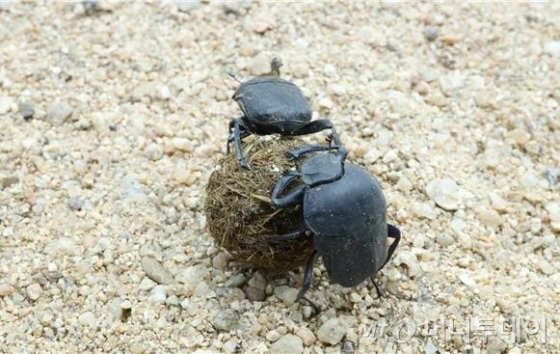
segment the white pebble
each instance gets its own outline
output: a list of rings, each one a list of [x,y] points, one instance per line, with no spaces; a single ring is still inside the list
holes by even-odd
[[[185,152],[189,152],[193,151],[194,147],[194,143],[189,139],[183,138],[172,138],[171,143],[175,149]]]
[[[398,159],[398,155],[396,151],[394,150],[389,150],[383,157],[383,162],[385,163],[389,163],[394,161]]]
[[[340,342],[346,333],[346,329],[341,326],[337,318],[331,318],[324,323],[320,328],[317,333],[319,340],[324,343],[331,345],[335,345]]]
[[[150,298],[153,302],[158,303],[165,303],[167,297],[166,290],[164,285],[158,285],[153,288]]]
[[[489,195],[491,205],[495,210],[499,211],[503,211],[507,208],[508,204],[506,200],[505,200],[496,193],[494,192],[490,192]]]
[[[162,158],[164,154],[164,149],[159,145],[155,143],[151,143],[146,147],[145,151],[146,157],[153,161],[156,161]]]
[[[545,209],[549,214],[550,219],[553,221],[560,221],[560,204],[559,204],[555,202],[551,202],[547,204],[546,203]]]
[[[453,242],[454,241],[452,237],[448,234],[446,233],[442,233],[444,234],[438,234],[436,237],[436,241],[440,246],[445,247],[450,246]]]
[[[287,305],[289,305],[293,304],[297,296],[298,292],[298,290],[287,286],[279,286],[274,289],[274,294]]]
[[[155,286],[157,285],[154,281],[146,277],[144,278],[143,278],[138,287],[141,290],[146,291],[151,289]]]
[[[560,57],[560,41],[550,41],[544,44],[544,52],[554,57]]]
[[[0,97],[0,115],[6,114],[12,110],[12,108],[15,104],[15,103],[12,98],[11,98],[7,96],[3,96],[5,97]]]
[[[336,68],[332,65],[330,64],[326,64],[323,69],[323,71],[326,76],[331,77],[335,76],[337,73]]]
[[[86,312],[80,315],[78,320],[81,325],[86,326],[93,327],[96,323],[96,316],[91,312]]]
[[[471,278],[468,274],[462,273],[464,274],[462,274],[458,276],[460,281],[465,285],[471,288],[473,288],[477,285],[475,280]]]
[[[0,286],[0,297],[8,296],[12,294],[15,290],[15,288],[11,285],[7,283],[1,283]]]
[[[65,102],[56,102],[51,105],[48,109],[47,114],[47,118],[52,124],[57,125],[61,125],[71,116],[73,112],[73,108],[69,104]]]
[[[346,94],[346,89],[344,86],[336,84],[329,86],[329,91],[333,94],[337,96],[342,96]]]
[[[275,342],[280,339],[281,335],[277,330],[272,330],[268,332],[265,337],[270,342]]]
[[[303,343],[301,338],[292,334],[286,334],[281,338],[271,345],[270,350],[271,354],[298,354],[303,352]]]
[[[295,334],[302,339],[303,343],[305,346],[309,346],[314,344],[316,340],[314,333],[310,330],[306,328],[298,328],[300,329],[296,330]]]
[[[210,291],[210,289],[207,283],[203,281],[202,281],[198,283],[194,289],[194,295],[200,297],[205,297]]]
[[[426,192],[429,197],[439,206],[444,209],[449,211],[453,211],[458,209],[460,200],[458,196],[458,187],[455,181],[449,178],[442,179],[437,179],[430,181],[426,187]]]
[[[446,75],[442,75],[439,79],[441,90],[444,94],[448,96],[452,95],[457,92],[464,87],[464,77],[460,71],[455,71]]]

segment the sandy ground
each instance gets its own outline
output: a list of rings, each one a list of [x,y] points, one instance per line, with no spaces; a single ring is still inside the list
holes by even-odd
[[[454,5],[358,4],[347,6],[317,2],[306,4],[224,3],[104,4],[87,12],[81,4],[61,3],[54,5],[0,3],[0,353],[56,353],[289,352],[320,353],[351,352],[424,353],[560,353],[560,319],[557,311],[560,298],[560,203],[558,177],[560,170],[560,7],[559,3]],[[218,159],[224,155],[228,120],[240,114],[231,97],[238,83],[226,74],[232,70],[242,79],[265,73],[273,56],[282,59],[284,77],[297,83],[310,99],[317,117],[330,117],[336,124],[353,161],[368,168],[382,183],[389,205],[389,220],[400,227],[404,236],[396,255],[377,278],[387,297],[379,300],[370,281],[351,289],[329,284],[325,268],[319,263],[310,296],[322,309],[321,315],[309,320],[310,307],[290,303],[301,282],[301,273],[270,274],[248,269],[214,246],[205,228],[205,184]],[[265,301],[251,301],[257,291]]]

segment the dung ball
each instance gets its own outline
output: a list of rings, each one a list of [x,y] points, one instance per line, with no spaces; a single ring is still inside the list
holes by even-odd
[[[249,264],[254,267],[279,271],[293,270],[305,264],[313,249],[311,239],[254,244],[269,237],[295,231],[303,220],[301,205],[276,210],[272,205],[270,199],[271,191],[285,170],[298,169],[303,159],[289,162],[284,152],[307,144],[299,138],[273,137],[252,137],[245,140],[242,145],[244,155],[250,166],[251,170],[245,170],[240,167],[234,153],[228,154],[217,163],[216,170],[211,174],[206,189],[207,194],[205,208],[208,230],[217,245],[226,248],[235,259]]]

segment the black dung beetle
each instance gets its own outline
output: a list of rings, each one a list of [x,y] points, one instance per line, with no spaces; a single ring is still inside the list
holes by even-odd
[[[312,110],[307,99],[299,87],[289,81],[279,78],[281,64],[276,58],[271,61],[271,76],[256,77],[241,83],[232,98],[237,102],[244,115],[230,121],[227,148],[229,154],[230,143],[234,142],[236,156],[242,168],[249,169],[249,166],[244,157],[241,148],[241,140],[252,134],[260,135],[279,134],[285,136],[295,136],[311,134],[331,128],[331,134],[336,136],[336,132],[331,121],[327,119],[322,119],[311,122],[312,116]]]
[[[304,220],[297,230],[291,233],[266,238],[263,242],[277,242],[312,237],[315,250],[310,257],[305,269],[303,285],[296,300],[301,300],[312,284],[313,266],[318,256],[322,257],[332,283],[337,283],[345,287],[356,286],[383,268],[394,252],[400,240],[401,234],[398,228],[386,222],[386,202],[381,188],[376,179],[364,168],[348,162],[342,163],[342,171],[340,157],[331,153],[323,153],[315,155],[303,162],[300,172],[287,172],[277,183],[272,191],[271,202],[278,209],[302,204]],[[305,184],[296,187],[285,196],[280,196],[298,176]],[[372,277],[378,296],[382,296],[381,290]],[[391,245],[387,247],[387,238],[395,239]]]

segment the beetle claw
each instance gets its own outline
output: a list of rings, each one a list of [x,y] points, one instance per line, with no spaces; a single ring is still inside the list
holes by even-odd
[[[285,151],[285,155],[288,160],[288,161],[292,161],[296,159],[297,157],[296,155],[289,151]]]

